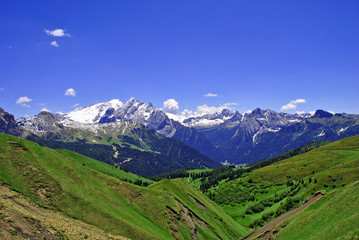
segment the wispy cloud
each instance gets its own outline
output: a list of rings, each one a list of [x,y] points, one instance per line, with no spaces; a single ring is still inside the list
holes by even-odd
[[[24,97],[20,97],[16,102],[16,104],[18,104],[24,107],[26,107],[30,108],[30,105],[26,104],[27,103],[32,101],[33,100],[29,98],[26,96],[22,96]]]
[[[66,90],[65,93],[66,96],[74,96],[72,97],[76,96],[76,91],[72,88],[70,88]]]
[[[206,97],[218,97],[218,94],[216,93],[208,93],[203,95]]]
[[[176,114],[178,113],[179,106],[178,102],[174,99],[169,99],[163,102],[163,107],[164,111],[169,113]]]
[[[287,104],[281,107],[281,110],[287,110],[296,109],[298,104],[306,103],[306,100],[304,99],[297,99],[295,100],[294,100]]]
[[[194,114],[194,115],[198,115],[213,114],[217,112],[221,112],[224,110],[222,109],[227,109],[227,107],[225,106],[216,107],[214,106],[209,106],[206,104],[204,105],[198,106]]]
[[[60,46],[56,41],[52,41],[50,44],[55,47],[59,47]]]
[[[71,105],[71,108],[75,108],[79,106],[81,104],[76,103],[78,104],[74,104],[72,107]]]
[[[0,91],[5,91],[5,88],[0,88]]]
[[[63,37],[68,36],[66,37],[71,37],[71,35],[67,33],[64,32],[67,30],[61,29],[60,28],[58,29],[50,30],[46,29],[44,30],[47,35],[57,37]]]
[[[233,102],[231,103],[226,103],[222,105],[224,106],[237,106],[240,104]]]
[[[188,117],[202,116],[207,114],[211,114],[220,113],[225,109],[232,111],[236,109],[232,106],[236,106],[240,104],[233,102],[232,103],[228,103],[222,104],[223,105],[217,107],[215,106],[209,106],[206,104],[198,106],[194,112],[190,110],[186,109],[185,109],[182,111],[181,115]]]

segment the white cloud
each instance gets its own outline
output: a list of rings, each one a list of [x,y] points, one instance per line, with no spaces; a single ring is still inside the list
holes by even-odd
[[[314,115],[316,111],[310,111],[308,112],[312,115]]]
[[[291,102],[294,104],[306,103],[306,100],[304,99],[298,99]]]
[[[66,90],[65,93],[66,96],[74,96],[72,97],[76,96],[76,91],[72,88],[70,88]]]
[[[222,105],[225,106],[229,106],[227,107],[232,106],[237,106],[240,104],[236,103],[232,102],[233,103],[226,103]]]
[[[163,107],[164,111],[169,113],[176,114],[177,114],[179,107],[179,106],[177,101],[173,99],[169,99],[164,102],[163,103]]]
[[[53,46],[57,47],[61,46],[55,41],[52,41],[50,44]]]
[[[223,106],[217,107],[213,106],[209,106],[206,104],[204,105],[198,106],[194,114],[194,115],[198,115],[213,114],[217,112],[219,113],[223,111],[225,109],[229,109],[229,107],[227,106]]]
[[[71,108],[75,108],[79,106],[81,104],[76,103],[78,104],[74,104],[72,107],[71,105]]]
[[[287,110],[296,109],[298,104],[306,103],[306,100],[304,99],[298,99],[294,100],[289,103],[288,104],[281,107],[281,110]]]
[[[183,116],[188,117],[192,116],[193,112],[191,110],[185,109],[184,109],[181,114]]]
[[[63,29],[59,29],[51,30],[45,29],[44,31],[48,34],[46,35],[57,37],[65,37],[63,36],[71,37],[71,35],[67,33],[64,32],[67,31]]]
[[[5,91],[5,88],[0,88],[0,91]]]
[[[46,108],[43,108],[42,107],[41,112],[43,111],[48,112],[52,112]]]
[[[186,109],[183,111],[182,111],[181,115],[185,117],[189,117],[202,116],[207,114],[211,114],[220,113],[225,109],[232,110],[236,110],[231,106],[237,106],[238,104],[239,103],[226,103],[218,107],[214,106],[209,106],[206,104],[202,105],[197,107],[195,112],[189,111],[191,110]]]
[[[203,95],[206,97],[218,97],[218,94],[214,93],[208,93]]]
[[[22,97],[20,97],[16,102],[16,104],[18,104],[24,107],[28,107],[29,109],[30,105],[26,104],[27,103],[32,101],[32,99],[31,99],[26,96]]]

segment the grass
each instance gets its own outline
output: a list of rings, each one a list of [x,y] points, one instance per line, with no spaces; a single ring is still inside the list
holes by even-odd
[[[198,239],[205,239],[211,236],[219,236],[223,239],[241,238],[247,231],[243,228],[214,203],[184,181],[168,180],[153,184],[149,187],[142,187],[119,180],[116,176],[118,169],[110,169],[104,165],[98,164],[82,156],[62,150],[54,150],[40,146],[30,141],[0,133],[0,180],[38,205],[55,211],[59,211],[68,216],[98,227],[110,233],[134,239],[171,239],[175,236],[179,239],[187,239],[192,236],[194,229],[187,223],[196,219],[193,215],[184,214],[186,209],[196,215],[206,224],[207,228],[202,228],[199,224],[195,223]],[[173,216],[168,214],[167,210],[172,208],[175,212]],[[204,205],[198,205],[194,199],[199,201]]]
[[[152,184],[154,181],[148,179],[137,175],[130,172],[128,172],[107,164],[93,159],[77,153],[64,149],[56,149],[56,151],[83,165],[83,166],[87,167],[91,169],[119,179],[121,180],[135,182],[136,180],[140,180],[149,184]]]
[[[150,186],[150,188],[159,189],[164,189],[191,209],[193,209],[194,214],[206,222],[210,222],[212,219],[216,219],[220,216],[222,216],[220,225],[213,225],[210,233],[206,232],[207,236],[214,236],[209,238],[203,238],[206,239],[230,239],[237,238],[246,234],[248,231],[240,225],[229,216],[220,208],[213,202],[202,194],[198,194],[198,191],[188,184],[182,179],[176,179],[172,180],[164,180],[154,184]],[[227,234],[223,234],[230,231],[231,235],[229,238]]]
[[[328,239],[359,239],[359,182],[355,182],[345,187],[336,190],[325,196],[320,200],[314,203],[304,210],[291,218],[288,225],[278,233],[278,239]]]
[[[283,192],[292,192],[291,199],[300,201],[292,206],[295,207],[316,192],[320,190],[327,193],[335,191],[355,182],[359,177],[359,136],[354,136],[332,143],[326,145],[306,153],[295,156],[245,174],[241,178],[227,182],[223,182],[217,186],[210,189],[205,195],[212,197],[214,193],[214,201],[220,204],[228,214],[243,226],[250,227],[253,222],[262,219],[264,214],[272,211],[275,212],[289,200],[287,196],[280,201],[264,208],[264,210],[257,213],[246,214],[246,211],[249,207],[260,203],[267,198],[279,195]],[[298,186],[298,191],[294,190],[292,185]],[[261,222],[260,226],[270,219]]]

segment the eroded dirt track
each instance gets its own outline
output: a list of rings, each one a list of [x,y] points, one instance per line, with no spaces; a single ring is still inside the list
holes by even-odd
[[[262,227],[258,229],[254,232],[248,236],[242,239],[243,240],[247,240],[255,238],[266,240],[276,234],[276,227],[282,223],[287,219],[297,213],[303,210],[311,204],[323,197],[323,194],[319,193],[317,193],[317,194],[313,196],[306,202],[297,208],[290,211],[276,218],[271,220],[266,224]]]

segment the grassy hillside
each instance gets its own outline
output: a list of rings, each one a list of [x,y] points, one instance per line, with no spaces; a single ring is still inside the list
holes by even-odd
[[[123,237],[104,232],[103,230],[91,225],[85,223],[81,221],[70,218],[58,212],[42,208],[32,203],[15,191],[10,190],[8,186],[0,183],[0,239],[14,239],[12,240],[39,239],[57,240],[74,239],[123,240],[128,239]]]
[[[354,182],[359,178],[359,136],[354,136],[332,143],[326,145],[311,151],[291,158],[280,161],[268,166],[243,174],[241,178],[231,181],[222,183],[218,186],[209,189],[206,194],[216,202],[222,205],[226,212],[242,225],[252,228],[260,226],[271,219],[282,214],[287,211],[294,208],[304,202],[310,196],[318,191],[329,193]]]
[[[294,240],[301,239],[359,239],[359,182],[355,182],[328,194],[318,201],[313,204],[284,223],[284,228],[279,227],[279,231],[277,235],[278,239]]]
[[[137,185],[148,185],[154,182],[154,181],[148,179],[132,173],[122,169],[93,159],[77,153],[64,149],[56,149],[56,151],[67,156],[68,157],[85,166],[96,171],[106,174],[106,175],[114,177],[127,182],[134,183]],[[141,184],[136,184],[138,183],[143,183]]]
[[[164,190],[172,195],[176,201],[180,202],[190,209],[195,217],[195,219],[201,219],[198,223],[198,232],[202,235],[203,239],[230,239],[237,238],[246,234],[248,230],[241,226],[229,216],[212,201],[202,194],[198,194],[198,190],[194,188],[183,179],[175,179],[173,180],[164,180],[151,185],[150,188],[155,189]],[[210,226],[205,223],[213,221],[211,220],[220,220],[221,224],[217,224]],[[230,232],[230,237],[226,234]],[[190,239],[189,234],[187,239]],[[207,229],[211,231],[206,231]]]
[[[117,179],[108,175],[113,175],[110,170],[106,169],[102,166],[97,166],[87,158],[83,158],[65,151],[56,151],[36,144],[30,141],[4,134],[0,134],[0,180],[41,207],[60,212],[70,217],[98,227],[107,232],[134,239],[170,239],[174,238],[183,239],[197,238],[202,239],[215,239],[219,236],[223,239],[241,238],[247,231],[231,218],[214,203],[208,199],[184,181],[180,180],[161,182],[153,184],[149,187],[141,187]]]

